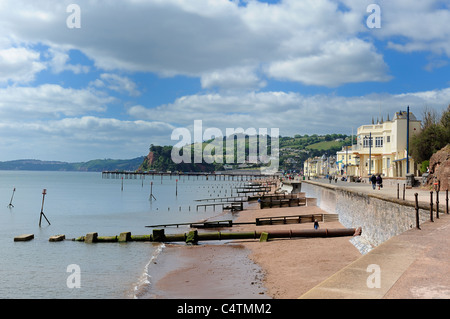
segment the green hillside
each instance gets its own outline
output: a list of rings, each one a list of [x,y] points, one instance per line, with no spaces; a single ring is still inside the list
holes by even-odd
[[[191,171],[214,171],[228,169],[238,169],[242,168],[247,169],[258,168],[262,165],[249,163],[248,159],[250,142],[248,137],[242,136],[238,136],[234,149],[234,161],[230,165],[225,158],[226,152],[226,137],[223,141],[223,151],[222,149],[223,158],[222,163],[207,163],[204,161],[201,163],[194,163],[194,149],[195,145],[191,145],[191,159],[190,163],[185,163],[175,164],[171,158],[172,146],[156,146],[152,144],[149,149],[150,153],[144,160],[139,170],[146,171],[150,170],[161,171],[180,171],[184,172]],[[351,145],[351,137],[341,134],[333,134],[320,136],[315,134],[313,135],[296,135],[293,137],[279,137],[279,167],[281,170],[294,169],[300,169],[304,161],[309,157],[334,154],[341,149],[343,145]],[[245,164],[237,164],[237,151],[238,145],[245,147],[245,156],[247,160]],[[270,138],[267,141],[267,155],[271,155],[271,149]],[[213,141],[205,141],[202,145],[202,151],[207,145]],[[259,139],[256,143],[257,150],[259,148]]]

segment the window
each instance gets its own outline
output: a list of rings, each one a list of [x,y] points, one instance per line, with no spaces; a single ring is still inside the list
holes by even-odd
[[[390,143],[390,136],[386,136],[386,142],[389,143]]]
[[[383,147],[383,137],[376,137],[375,140],[375,147]]]
[[[363,147],[366,148],[372,146],[369,144],[372,144],[373,146],[373,138],[370,138],[366,136],[365,138],[364,136],[363,143]],[[370,143],[369,142],[370,139]]]

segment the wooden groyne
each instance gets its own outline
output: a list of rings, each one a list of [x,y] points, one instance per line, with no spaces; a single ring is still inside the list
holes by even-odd
[[[215,203],[217,202],[202,204],[198,204],[196,207],[197,212],[199,207],[204,207],[205,211],[207,209],[205,208],[212,206],[214,211],[216,206],[222,206],[222,209],[225,210],[238,211],[242,211],[243,209],[243,201],[239,201],[241,202],[225,202]]]
[[[283,207],[306,206],[307,200],[306,198],[290,198],[282,199],[284,198],[276,199],[272,199],[272,197],[268,198],[270,199],[265,199],[259,200],[260,207],[261,209],[265,208],[282,207]]]
[[[332,237],[357,236],[361,236],[361,228],[345,228],[343,229],[326,229],[308,230],[304,229],[300,230],[276,230],[268,232],[262,231],[232,232],[208,232],[200,233],[196,229],[186,233],[176,234],[165,234],[164,229],[154,229],[152,234],[146,235],[133,235],[129,232],[122,233],[118,236],[98,236],[98,233],[90,233],[72,240],[75,241],[89,243],[124,242],[142,241],[155,242],[178,242],[195,243],[199,241],[218,240],[254,239],[260,239],[260,241],[266,241],[269,239],[289,239],[305,237],[311,238],[318,237]]]
[[[338,214],[311,214],[309,215],[298,215],[284,216],[266,217],[256,218],[255,224],[258,226],[267,225],[295,224],[300,223],[307,223],[316,221],[321,222],[327,222],[338,221]]]
[[[338,214],[308,214],[306,215],[294,215],[282,216],[264,217],[256,218],[254,222],[234,222],[231,220],[207,221],[200,222],[186,223],[177,223],[167,224],[149,225],[144,227],[152,228],[171,227],[188,226],[191,228],[214,228],[229,227],[241,225],[254,225],[258,226],[271,225],[294,224],[303,223],[311,223],[316,221],[321,222],[327,222],[338,221]]]

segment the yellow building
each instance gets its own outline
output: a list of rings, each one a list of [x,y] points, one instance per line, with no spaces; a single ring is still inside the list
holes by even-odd
[[[324,174],[324,165],[325,167],[324,161],[322,157],[315,157],[313,158],[308,158],[304,163],[304,175],[307,176],[313,177],[315,176],[319,176]]]
[[[359,157],[355,155],[352,151],[352,146],[343,146],[341,151],[338,151],[336,155],[336,166],[338,175],[351,176],[358,176],[359,161]]]
[[[357,131],[357,144],[351,148],[351,152],[347,151],[349,158],[354,159],[355,168],[349,171],[347,175],[366,177],[372,174],[381,174],[386,177],[405,177],[407,173],[407,111],[400,111],[395,113],[393,120],[381,121],[376,124],[360,126]],[[421,129],[421,122],[417,120],[413,113],[409,112],[409,140],[415,134],[419,133]],[[409,156],[409,173],[416,174],[417,169],[413,159]],[[342,151],[338,152],[339,159],[342,159]]]
[[[305,176],[315,177],[331,175],[336,175],[336,165],[334,156],[328,156],[324,155],[320,157],[309,158],[304,162],[303,167],[303,171]]]

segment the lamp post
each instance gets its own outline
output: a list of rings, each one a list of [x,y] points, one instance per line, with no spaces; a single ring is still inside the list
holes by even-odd
[[[369,143],[368,141],[369,147],[369,177],[371,174],[371,154],[372,140],[371,131],[369,134]],[[367,136],[364,136],[365,139],[367,139]]]
[[[369,175],[371,175],[371,154],[372,140],[371,131],[369,134]]]
[[[348,167],[348,146],[346,146],[346,158],[345,171],[345,175],[348,176],[348,171],[347,173]]]
[[[409,174],[409,106],[407,106],[407,130],[406,134],[407,138],[406,145],[406,174]]]

